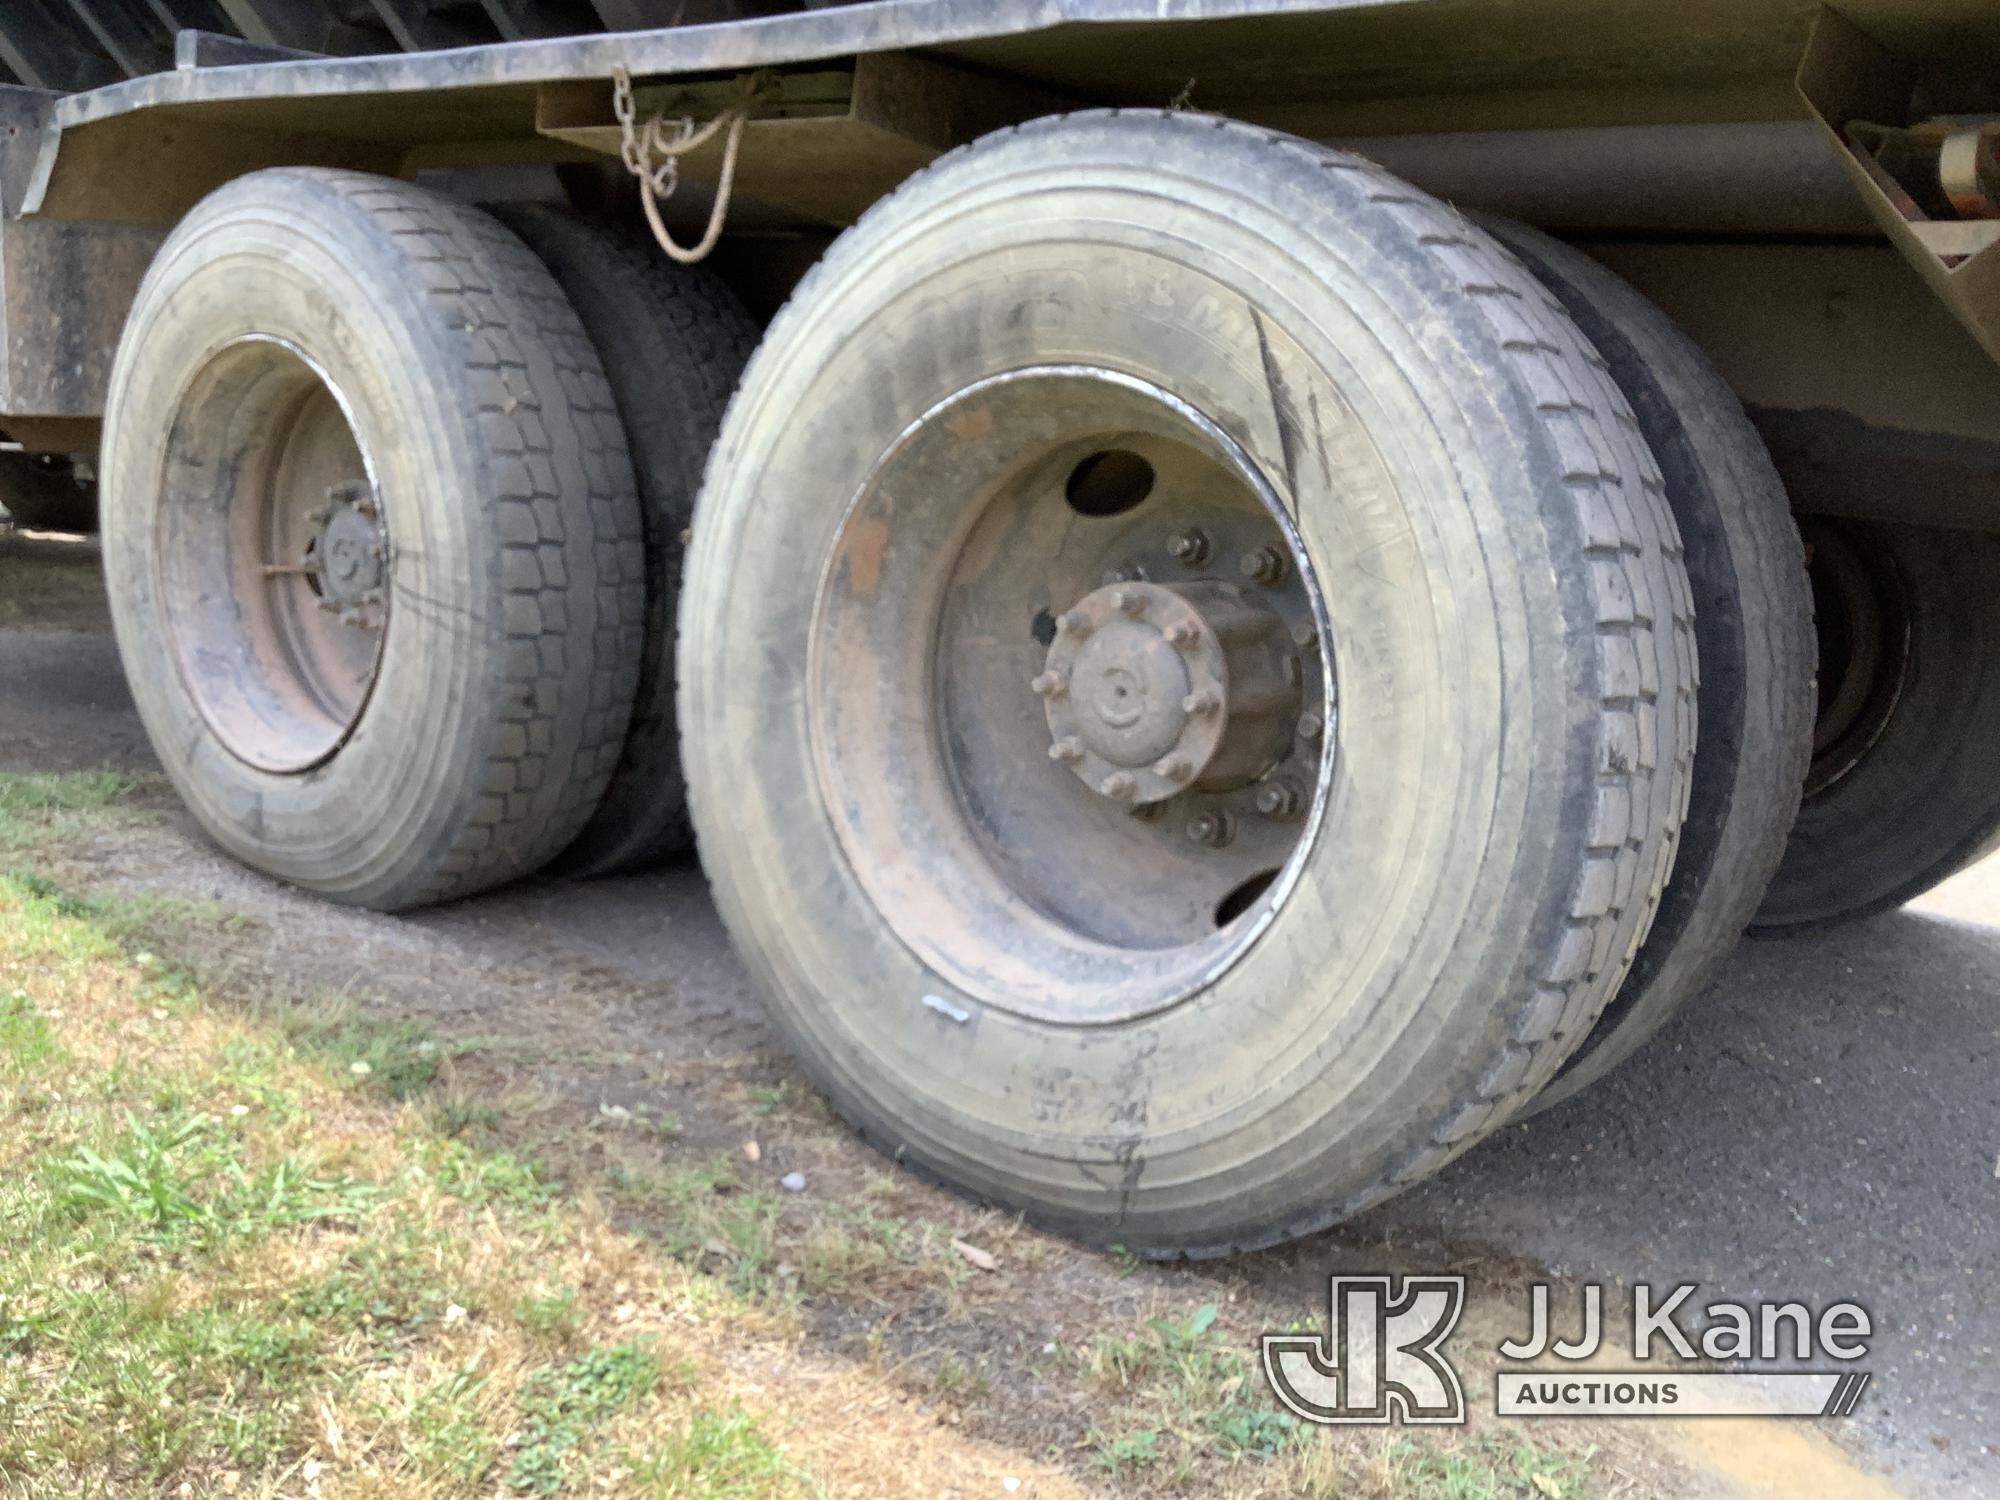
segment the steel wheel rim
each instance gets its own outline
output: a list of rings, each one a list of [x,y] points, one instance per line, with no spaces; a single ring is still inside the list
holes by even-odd
[[[215,351],[190,381],[167,437],[156,522],[157,585],[165,630],[182,683],[220,746],[255,770],[298,775],[324,763],[350,738],[365,712],[379,674],[389,626],[392,555],[387,518],[373,468],[346,397],[319,364],[289,340],[260,335],[237,339]]]
[[[881,916],[936,977],[945,1006],[958,994],[1034,1019],[1084,1025],[1136,1019],[1209,987],[1259,939],[1289,896],[1323,818],[1337,756],[1334,656],[1315,573],[1274,486],[1218,424],[1162,388],[1112,370],[1066,365],[1029,368],[977,382],[933,407],[896,437],[846,508],[813,602],[805,703],[821,790],[851,871]]]

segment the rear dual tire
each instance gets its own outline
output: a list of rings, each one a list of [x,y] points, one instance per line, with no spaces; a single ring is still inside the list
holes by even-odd
[[[1772,879],[1797,814],[1811,746],[1816,648],[1804,550],[1779,476],[1736,396],[1698,348],[1638,291],[1585,254],[1523,225],[1494,220],[1492,230],[1559,299],[1606,361],[1662,470],[1666,494],[1682,538],[1694,605],[1700,669],[1700,740],[1694,757],[1688,812],[1660,910],[1627,976],[1586,1039],[1534,1104],[1540,1110],[1569,1099],[1631,1057],[1682,1005],[1705,989],[1754,917]]]
[[[725,426],[697,516],[682,630],[682,725],[696,824],[720,910],[805,1065],[861,1131],[908,1162],[1077,1237],[1157,1254],[1212,1254],[1281,1240],[1352,1213],[1434,1169],[1509,1118],[1551,1078],[1618,985],[1661,896],[1687,794],[1694,730],[1694,645],[1687,579],[1653,462],[1602,363],[1553,299],[1476,227],[1371,165],[1288,138],[1196,116],[1116,113],[1045,120],[954,153],[872,210],[803,284],[756,354]],[[1153,844],[1124,807],[1175,759],[1097,778],[1118,736],[1064,737],[1062,631],[1102,620],[1099,583],[1122,610],[1215,606],[1214,584],[1168,565],[1203,548],[1144,533],[1151,481],[1119,491],[1087,457],[1162,479],[1161,505],[1218,504],[1219,532],[1248,526],[1261,493],[1272,558],[1243,573],[1308,579],[1285,604],[1331,732],[1283,762],[1309,780],[1283,864],[1204,933],[1168,934],[1213,897],[1184,841]],[[1188,842],[1221,850],[1215,813],[1250,828],[1276,772],[1187,818]],[[1144,887],[1155,932],[1118,928],[1098,894]],[[1092,702],[1129,724],[1126,691],[1164,660],[1137,637],[1116,697]],[[1057,740],[1006,762],[985,747],[1030,745],[1044,713]],[[1075,516],[1053,528],[1031,523],[1059,501],[1067,472]]]
[[[624,436],[597,354],[554,280],[521,242],[484,214],[404,183],[345,172],[287,168],[248,175],[211,194],[167,237],[136,298],[113,367],[103,449],[104,557],[113,618],[128,681],[156,752],[198,823],[236,858],[293,884],[347,902],[390,910],[463,896],[538,869],[574,840],[601,799],[619,757],[636,689],[645,604],[638,503]]]
[[[593,816],[556,863],[564,874],[592,877],[642,870],[685,853],[693,847],[675,713],[675,633],[688,526],[714,437],[757,337],[757,327],[727,286],[707,268],[668,263],[639,223],[617,223],[543,205],[498,205],[490,211],[537,254],[558,281],[600,356],[631,450],[643,530],[646,604],[635,702],[620,759]]]
[[[1767,934],[1804,931],[1863,918],[1906,903],[2000,848],[2000,595],[1992,582],[2000,572],[2000,535],[1809,516],[1805,521],[1822,641],[1819,713],[1802,806],[1781,864],[1756,916],[1755,931]]]

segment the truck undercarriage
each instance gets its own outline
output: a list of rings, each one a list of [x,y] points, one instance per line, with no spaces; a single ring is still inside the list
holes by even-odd
[[[0,328],[0,502],[27,524],[101,524],[120,647],[156,749],[203,829],[247,864],[332,898],[401,910],[555,866],[607,873],[699,846],[726,920],[807,1067],[864,1135],[947,1180],[1088,1239],[1197,1255],[1271,1242],[1357,1211],[1633,1056],[1745,929],[1840,921],[1910,899],[2000,840],[2000,602],[1989,582],[2000,534],[2000,7],[1987,0],[1806,8],[1770,0],[1611,8],[1581,0],[873,0],[843,5],[264,0],[34,1],[0,22]]]

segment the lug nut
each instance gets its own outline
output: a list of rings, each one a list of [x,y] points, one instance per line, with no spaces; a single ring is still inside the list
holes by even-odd
[[[1051,669],[1038,674],[1031,682],[1030,687],[1036,694],[1045,698],[1060,699],[1066,695],[1067,687],[1067,679],[1061,671]]]
[[[1300,798],[1296,785],[1280,777],[1266,783],[1258,789],[1255,799],[1257,810],[1266,817],[1276,820],[1290,819],[1297,814],[1300,804]]]
[[[1182,650],[1191,649],[1198,641],[1200,637],[1199,628],[1190,622],[1180,621],[1168,626],[1163,633],[1168,643]]]
[[[1301,623],[1292,630],[1292,638],[1297,648],[1303,653],[1317,652],[1319,645],[1318,632],[1311,623]]]
[[[1199,528],[1191,528],[1172,537],[1167,544],[1168,553],[1177,561],[1189,566],[1199,565],[1207,560],[1211,550],[1209,538]]]
[[[1154,770],[1165,779],[1175,782],[1184,782],[1192,778],[1194,767],[1186,757],[1170,756],[1155,764]]]
[[[1233,827],[1227,814],[1219,812],[1205,812],[1191,819],[1186,826],[1186,835],[1193,842],[1211,848],[1219,848],[1228,844],[1233,836]]]
[[[1090,634],[1092,627],[1090,620],[1083,612],[1073,609],[1064,612],[1057,620],[1059,629],[1079,638]]]
[[[1055,740],[1050,746],[1048,753],[1051,759],[1061,763],[1073,764],[1083,759],[1084,747],[1079,739],[1072,735]]]
[[[1136,616],[1144,614],[1146,607],[1146,600],[1144,594],[1138,590],[1124,589],[1117,589],[1110,595],[1112,605],[1127,615]]]
[[[1194,715],[1208,715],[1218,710],[1221,706],[1220,696],[1212,689],[1204,688],[1186,695],[1183,699],[1181,706],[1184,712]]]
[[[1244,577],[1260,584],[1274,585],[1283,578],[1285,571],[1284,558],[1274,546],[1261,546],[1246,554],[1241,560],[1240,569]]]
[[[1320,715],[1313,713],[1306,713],[1299,718],[1297,729],[1299,737],[1309,742],[1317,742],[1323,733],[1324,725]]]
[[[1121,802],[1133,800],[1138,792],[1136,778],[1127,772],[1116,772],[1106,778],[1100,785],[1100,791],[1106,796]]]
[[[1134,581],[1143,581],[1145,576],[1143,570],[1135,563],[1128,561],[1106,571],[1101,577],[1101,582],[1106,585]]]

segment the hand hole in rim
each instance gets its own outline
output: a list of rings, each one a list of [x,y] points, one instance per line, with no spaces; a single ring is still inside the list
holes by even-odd
[[[1252,876],[1234,889],[1217,905],[1214,916],[1214,924],[1218,929],[1225,928],[1245,914],[1265,892],[1281,872],[1277,867]]]
[[[1069,506],[1079,514],[1094,518],[1111,518],[1136,508],[1153,492],[1157,472],[1146,458],[1127,449],[1108,449],[1091,453],[1075,464],[1066,481],[1065,493]]]

